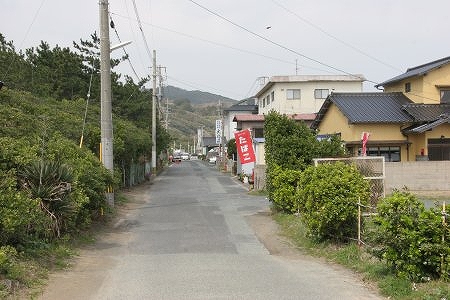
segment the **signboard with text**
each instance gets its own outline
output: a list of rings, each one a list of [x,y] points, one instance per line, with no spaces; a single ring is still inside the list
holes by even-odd
[[[222,120],[216,120],[215,132],[216,144],[221,144],[222,140]]]
[[[253,148],[251,135],[249,129],[241,131],[235,133],[236,148],[240,159],[241,164],[252,163],[250,162],[255,162],[255,154]]]

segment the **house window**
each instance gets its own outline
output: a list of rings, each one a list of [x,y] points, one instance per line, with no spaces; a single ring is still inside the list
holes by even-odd
[[[400,148],[399,146],[377,146],[373,147],[368,147],[367,152],[367,156],[384,156],[386,162],[397,162],[401,161]]]
[[[440,103],[450,104],[450,90],[441,90],[440,93]]]
[[[293,100],[300,99],[301,95],[301,90],[299,89],[288,89],[287,88],[286,93],[287,100]]]
[[[405,92],[410,92],[411,90],[411,84],[412,83],[408,82],[406,83],[405,84]]]
[[[253,138],[263,138],[264,136],[264,129],[262,128],[254,128],[252,129],[253,133]]]
[[[272,91],[271,94],[271,102],[274,102],[274,91]]]
[[[315,89],[314,94],[315,99],[326,99],[329,94],[329,90],[327,89]]]
[[[269,105],[271,103],[270,99],[270,95],[267,95],[266,100],[267,105]]]
[[[265,107],[266,105],[266,100],[265,96],[262,100],[262,107]]]

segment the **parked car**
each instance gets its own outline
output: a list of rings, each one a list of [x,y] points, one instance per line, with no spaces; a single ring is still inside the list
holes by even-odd
[[[181,155],[181,159],[184,160],[189,160],[190,158],[190,157],[188,153],[182,153]]]
[[[181,162],[182,158],[181,159],[181,155],[177,154],[175,154],[172,159],[172,162]]]
[[[217,160],[217,156],[212,156],[208,159],[209,163],[211,163],[215,164]]]

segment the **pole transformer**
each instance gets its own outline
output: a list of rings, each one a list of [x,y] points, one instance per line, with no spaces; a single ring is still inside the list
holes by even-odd
[[[100,156],[103,164],[112,174],[114,169],[113,160],[113,137],[112,114],[111,85],[111,79],[110,50],[109,27],[108,4],[108,0],[100,0],[99,3],[100,25],[100,63],[101,85],[101,143],[100,147],[101,151]],[[110,206],[114,206],[114,193],[110,187],[106,193],[106,201]]]

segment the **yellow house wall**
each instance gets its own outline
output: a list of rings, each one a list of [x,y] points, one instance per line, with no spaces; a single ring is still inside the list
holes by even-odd
[[[450,137],[450,124],[444,124],[437,127],[430,131],[428,131],[422,134],[412,134],[408,136],[408,141],[411,143],[409,149],[409,160],[412,161],[416,160],[416,156],[420,156],[423,149],[424,156],[428,156],[428,151],[427,147],[428,143],[428,139],[439,139],[442,135],[445,139]]]
[[[406,79],[402,81],[385,87],[385,92],[402,92],[415,103],[440,104],[440,90],[437,86],[450,86],[450,63],[437,69],[431,71],[425,75]],[[411,82],[411,92],[405,92],[405,83]]]
[[[319,134],[327,134],[340,133],[343,141],[352,142],[361,140],[361,136],[362,132],[369,132],[370,134],[369,143],[375,143],[378,141],[382,144],[389,141],[406,141],[406,137],[401,132],[402,124],[349,124],[347,119],[337,107],[332,103],[318,128]],[[406,145],[401,145],[401,160],[405,161],[409,160],[408,149]]]

